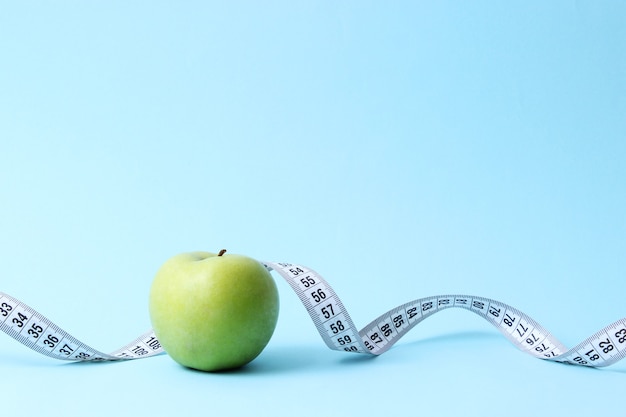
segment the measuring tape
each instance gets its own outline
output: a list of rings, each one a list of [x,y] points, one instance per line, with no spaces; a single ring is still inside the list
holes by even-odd
[[[520,350],[540,359],[590,367],[601,367],[614,364],[626,356],[626,318],[620,319],[595,333],[573,348],[568,349],[549,332],[529,316],[519,310],[499,301],[477,296],[465,295],[440,295],[418,299],[401,305],[379,316],[362,329],[357,330],[342,302],[330,285],[316,272],[304,266],[295,264],[266,262],[264,266],[269,270],[273,270],[284,278],[303,303],[323,340],[330,349],[378,356],[390,348],[411,329],[425,319],[440,311],[450,308],[461,308],[475,313],[493,325]],[[0,291],[0,330],[39,353],[53,358],[72,361],[114,361],[144,358],[165,353],[156,336],[151,330],[110,354],[104,353],[89,346],[62,329],[43,315],[19,300]]]

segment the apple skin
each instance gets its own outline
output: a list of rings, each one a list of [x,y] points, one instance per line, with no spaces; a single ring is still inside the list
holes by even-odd
[[[269,271],[259,262],[246,256],[231,254],[222,255],[206,252],[191,252],[177,255],[166,261],[157,272],[150,289],[149,304],[150,317],[154,331],[164,349],[175,361],[184,366],[204,371],[219,371],[241,367],[258,356],[270,340],[277,322],[279,309],[279,299],[276,285]]]

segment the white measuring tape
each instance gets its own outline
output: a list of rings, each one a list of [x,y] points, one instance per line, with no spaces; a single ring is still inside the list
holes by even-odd
[[[322,338],[330,349],[372,355],[380,355],[386,351],[411,329],[425,319],[442,310],[455,307],[464,309],[477,314],[493,325],[520,350],[541,359],[583,366],[599,367],[612,365],[626,356],[626,318],[619,320],[595,333],[573,348],[569,350],[550,333],[529,316],[505,303],[482,297],[466,295],[441,295],[418,299],[399,306],[383,314],[358,331],[341,301],[330,285],[316,272],[304,266],[295,264],[266,262],[265,267],[281,275],[293,289],[307,310]],[[15,298],[0,292],[0,329],[26,346],[42,354],[58,359],[74,361],[107,361],[137,359],[165,353],[154,333],[149,331],[116,351],[107,354],[93,348],[77,339],[32,308]]]

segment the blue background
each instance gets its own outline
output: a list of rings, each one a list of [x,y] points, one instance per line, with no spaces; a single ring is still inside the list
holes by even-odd
[[[0,289],[32,305],[81,340],[109,352],[150,328],[146,296],[154,273],[167,258],[182,251],[226,249],[262,260],[304,263],[321,273],[334,287],[359,327],[398,303],[442,293],[468,293],[499,299],[527,312],[570,346],[624,315],[626,228],[626,4],[620,1],[437,1],[288,1],[244,2],[30,2],[26,5],[4,2],[0,8]],[[281,317],[272,341],[258,359],[237,373],[207,374],[185,370],[166,356],[116,364],[65,364],[39,355],[0,335],[0,414],[31,415],[37,408],[51,415],[272,415],[441,414],[525,416],[553,412],[565,415],[602,414],[622,409],[626,363],[598,370],[547,363],[521,353],[485,321],[464,311],[447,310],[424,322],[384,355],[374,360],[327,350],[291,289],[276,275],[281,297]]]

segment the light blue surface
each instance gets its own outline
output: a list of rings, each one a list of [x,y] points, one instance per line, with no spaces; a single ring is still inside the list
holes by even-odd
[[[471,293],[505,301],[531,315],[570,347],[626,313],[623,301],[626,271],[626,5],[620,1],[538,2],[270,2],[224,4],[144,2],[2,4],[0,17],[0,289],[27,302],[84,341],[106,351],[114,350],[150,327],[146,298],[153,274],[166,258],[182,251],[226,249],[263,260],[298,262],[314,268],[331,283],[359,326],[404,301],[436,294]],[[602,415],[621,410],[626,363],[598,370],[546,363],[521,353],[485,322],[464,311],[445,311],[426,321],[375,361],[327,350],[289,286],[280,281],[281,316],[274,338],[259,358],[238,373],[208,374],[184,370],[166,356],[119,364],[64,364],[39,356],[0,334],[0,416],[31,416],[36,408],[50,415],[172,415],[266,416],[415,415]]]

